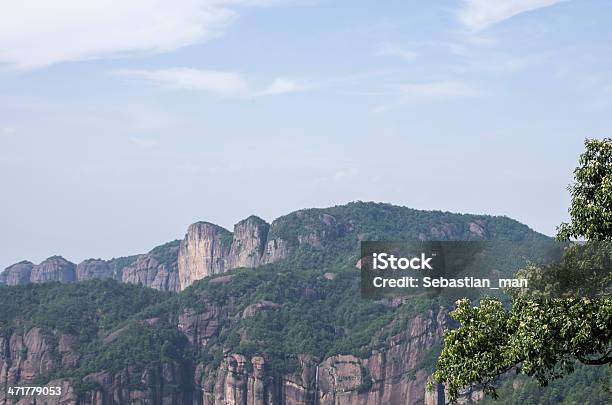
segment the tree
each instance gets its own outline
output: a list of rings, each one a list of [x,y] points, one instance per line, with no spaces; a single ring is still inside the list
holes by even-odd
[[[466,299],[458,301],[451,316],[460,323],[460,327],[445,334],[443,350],[438,360],[434,381],[446,384],[451,401],[456,401],[462,389],[475,384],[481,386],[486,394],[496,397],[495,384],[499,376],[512,370],[534,377],[542,385],[573,371],[576,362],[592,365],[612,364],[612,301],[609,297],[611,242],[599,243],[594,241],[612,241],[612,139],[594,140],[587,139],[585,143],[586,151],[580,156],[579,167],[574,171],[575,181],[569,188],[571,193],[570,222],[562,224],[558,230],[558,239],[567,241],[573,238],[586,240],[586,244],[570,245],[565,251],[561,263],[540,267],[532,265],[523,270],[523,276],[548,287],[536,292],[514,293],[509,310],[497,299],[483,299],[477,307]],[[568,291],[587,295],[562,296]]]
[[[558,238],[564,240],[572,238],[583,238],[597,241],[612,240],[612,141],[609,137],[603,140],[585,140],[586,151],[581,155],[578,168],[574,171],[575,183],[569,187],[572,198],[570,210],[571,223],[562,223],[558,230]]]

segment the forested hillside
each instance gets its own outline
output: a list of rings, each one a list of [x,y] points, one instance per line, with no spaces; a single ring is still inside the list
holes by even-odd
[[[454,326],[447,314],[452,303],[434,299],[391,299],[379,301],[361,299],[358,268],[359,240],[457,239],[540,240],[545,237],[508,218],[420,211],[384,204],[356,203],[325,209],[302,210],[275,220],[267,238],[286,241],[290,253],[283,259],[254,268],[238,268],[201,279],[179,293],[164,292],[107,278],[74,283],[56,282],[0,287],[0,355],[3,385],[62,384],[76,402],[102,404],[145,399],[151,403],[233,403],[237,398],[245,403],[286,403],[303,404],[351,401],[366,403],[444,403],[440,392],[428,393],[425,388],[441,347],[443,330]],[[153,251],[168,268],[172,268],[177,242]],[[578,384],[571,398],[592,398],[592,389]]]

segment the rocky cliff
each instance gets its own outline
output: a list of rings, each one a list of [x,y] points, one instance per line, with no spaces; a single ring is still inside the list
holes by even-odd
[[[374,351],[368,358],[361,358],[351,355],[336,355],[319,362],[309,356],[300,356],[300,371],[277,379],[265,373],[269,366],[263,357],[255,356],[249,359],[240,354],[226,354],[220,367],[216,370],[207,370],[203,364],[196,371],[196,392],[202,390],[202,405],[234,405],[238,404],[253,405],[276,404],[299,405],[313,404],[344,405],[422,404],[440,405],[445,403],[444,392],[439,389],[429,393],[426,388],[429,376],[425,364],[432,349],[441,342],[444,329],[448,326],[448,312],[443,309],[437,312],[429,311],[411,320],[402,332],[389,338],[385,350]]]
[[[5,271],[0,274],[0,283],[8,285],[17,285],[26,284],[30,282],[31,276],[31,271],[34,266],[34,264],[28,261],[23,261],[10,266]]]
[[[85,376],[78,386],[62,378],[50,381],[45,386],[62,386],[63,394],[60,398],[46,397],[47,404],[89,404],[96,405],[119,404],[260,405],[283,404],[287,405],[344,404],[376,405],[391,404],[420,404],[437,405],[444,404],[443,389],[430,394],[426,389],[429,374],[426,365],[429,352],[441,341],[444,328],[448,327],[448,315],[445,309],[428,311],[412,319],[399,333],[388,338],[384,350],[375,350],[367,359],[349,355],[335,355],[319,361],[308,355],[299,356],[299,368],[297,372],[280,376],[271,374],[269,361],[263,356],[248,357],[239,353],[225,353],[220,365],[213,369],[208,362],[195,362],[190,365],[169,361],[139,369],[129,366],[116,371],[95,372]],[[60,367],[69,368],[77,366],[84,356],[74,348],[75,336],[50,333],[35,327],[26,332],[17,330],[0,336],[0,382],[4,387],[34,385],[38,379]],[[218,333],[219,325],[227,319],[228,309],[214,305],[202,312],[186,311],[178,320],[176,328],[188,338],[191,348],[196,352],[207,345],[207,341]],[[123,332],[119,330],[105,338],[106,344],[110,344]],[[10,399],[4,390],[0,390],[0,404],[7,403]],[[148,319],[147,326],[154,329],[161,320]],[[23,398],[17,404],[33,404],[31,399]]]
[[[487,239],[498,236],[496,218],[483,216],[467,216],[445,213],[433,214],[423,223],[417,219],[413,225],[402,228],[402,222],[393,223],[396,212],[384,212],[390,208],[382,203],[385,208],[372,218],[363,218],[361,213],[350,215],[336,207],[328,209],[301,210],[280,218],[269,224],[260,218],[252,216],[235,225],[233,233],[221,227],[205,222],[199,222],[191,225],[181,243],[178,258],[178,268],[181,290],[202,278],[218,274],[239,267],[255,267],[276,262],[290,256],[295,252],[302,249],[323,251],[336,247],[343,249],[357,246],[360,240],[378,240],[385,237],[389,230],[395,228],[392,239],[451,240]],[[532,232],[527,228],[520,231],[524,233]]]
[[[49,405],[68,405],[81,404],[85,405],[144,404],[191,404],[192,393],[185,389],[185,379],[190,377],[185,371],[183,365],[170,362],[139,370],[130,367],[114,372],[98,372],[87,375],[77,385],[66,379],[55,379],[44,383],[45,387],[61,387],[61,396],[55,396],[21,397],[10,396],[7,392],[7,387],[32,386],[40,386],[38,379],[59,368],[69,368],[77,366],[82,357],[72,348],[76,336],[45,334],[38,328],[33,328],[25,333],[15,331],[9,335],[0,336],[0,404],[32,405],[38,403]]]
[[[8,267],[0,275],[0,283],[11,286],[32,283],[39,283],[51,281],[68,282],[82,281],[108,278],[127,283],[138,284],[163,291],[179,291],[180,287],[178,275],[178,256],[179,244],[177,240],[158,247],[145,254],[109,260],[95,259],[87,259],[77,265],[59,256],[54,256],[49,258],[37,265],[27,261],[23,261]]]
[[[52,281],[71,282],[76,280],[76,266],[72,263],[60,256],[54,256],[49,258],[37,265],[27,261],[20,262],[8,267],[0,276],[0,283],[11,285],[17,285],[31,283],[40,283]]]
[[[253,215],[235,225],[233,232],[207,222],[198,222],[189,226],[183,239],[160,246],[145,254],[106,261],[95,259],[86,260],[77,266],[56,255],[37,265],[27,262],[21,262],[11,266],[0,274],[0,283],[12,285],[34,282],[57,281],[67,282],[101,278],[110,278],[166,291],[179,291],[205,277],[222,273],[234,268],[243,267],[251,268],[276,262],[291,256],[295,252],[306,249],[322,251],[354,249],[360,240],[378,240],[382,238],[398,240],[407,239],[436,240],[507,239],[539,236],[527,227],[508,218],[457,214],[445,212],[421,211],[385,204],[363,203],[359,202],[330,208],[300,210],[278,218],[270,224]]]

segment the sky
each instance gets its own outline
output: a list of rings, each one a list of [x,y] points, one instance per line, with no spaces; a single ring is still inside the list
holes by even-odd
[[[0,15],[0,269],[25,258],[37,263],[57,253],[75,262],[92,257],[108,258],[145,252],[167,241],[182,238],[189,224],[202,219],[228,227],[254,213],[269,221],[300,208],[331,206],[357,200],[386,202],[414,208],[509,216],[551,236],[559,223],[568,219],[569,194],[567,190],[585,139],[612,136],[612,2],[601,0],[445,0],[441,1],[239,0],[91,0],[5,0]]]

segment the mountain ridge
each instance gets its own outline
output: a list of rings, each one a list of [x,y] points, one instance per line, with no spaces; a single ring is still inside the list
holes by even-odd
[[[308,246],[320,250],[339,243],[354,244],[365,238],[376,240],[382,237],[400,239],[486,239],[491,236],[503,239],[513,237],[512,233],[540,238],[547,238],[523,224],[506,216],[478,215],[436,210],[420,210],[386,203],[364,202],[358,201],[326,208],[305,208],[280,216],[269,223],[254,214],[234,224],[233,231],[207,221],[197,221],[190,225],[184,238],[156,246],[147,253],[104,260],[91,258],[76,264],[56,255],[46,259],[37,265],[26,260],[13,264],[0,273],[0,284],[13,285],[51,281],[69,282],[89,280],[95,278],[111,278],[122,282],[139,284],[165,291],[180,291],[203,277],[226,272],[234,268],[245,267],[252,268],[285,259],[301,247]],[[500,229],[513,229],[507,235],[500,234]]]
[[[45,384],[63,386],[68,403],[100,405],[119,403],[246,405],[284,404],[303,405],[330,403],[444,405],[444,386],[431,393],[426,390],[441,344],[444,330],[454,326],[448,314],[452,304],[441,298],[423,298],[371,300],[361,299],[360,274],[355,267],[360,254],[358,241],[367,239],[526,240],[548,238],[509,218],[412,210],[386,204],[355,203],[323,209],[305,209],[283,216],[269,224],[254,216],[237,223],[233,233],[209,223],[193,223],[192,235],[154,248],[148,254],[103,261],[94,259],[77,264],[75,274],[110,274],[116,277],[98,277],[78,283],[49,282],[0,287],[0,341],[0,385]],[[179,269],[193,259],[203,268],[220,271],[196,278],[180,292]],[[254,268],[230,267],[240,262],[270,260],[269,244],[286,256]],[[118,282],[118,276],[134,278],[137,282]],[[193,255],[183,254],[184,264],[178,264],[182,249]]]

